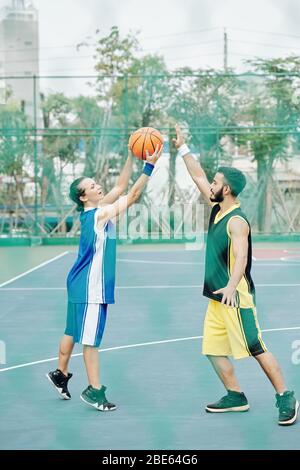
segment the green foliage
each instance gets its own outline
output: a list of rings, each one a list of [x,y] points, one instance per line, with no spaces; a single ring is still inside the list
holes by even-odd
[[[99,74],[97,88],[100,98],[105,100],[105,107],[110,106],[113,126],[135,128],[161,122],[164,107],[168,99],[168,71],[163,58],[156,55],[147,55],[137,58],[137,53],[140,48],[138,38],[131,33],[121,40],[118,28],[114,26],[109,35],[98,40],[96,50],[96,61],[95,69]],[[115,75],[114,77],[107,77],[106,74]]]
[[[129,73],[131,67],[134,61],[135,54],[139,48],[139,43],[137,37],[133,33],[129,33],[124,39],[121,38],[119,30],[117,26],[113,26],[108,36],[104,37],[100,37],[97,39],[95,55],[94,57],[97,61],[95,68],[99,74],[104,75],[124,74]],[[97,35],[99,36],[99,31],[96,31]]]
[[[300,99],[299,95],[300,75],[300,59],[294,55],[286,58],[266,59],[256,59],[247,62],[255,72],[266,74],[264,77],[259,79],[259,84],[256,80],[248,81],[247,91],[245,94],[243,105],[243,112],[249,122],[253,125],[254,129],[249,140],[249,135],[245,135],[238,139],[240,145],[250,142],[254,157],[258,161],[263,161],[271,171],[274,161],[281,159],[287,159],[289,155],[288,148],[294,139],[292,136],[299,123]]]
[[[32,148],[27,130],[28,123],[25,115],[15,104],[11,104],[4,107],[0,106],[0,127],[1,131],[0,142],[0,173],[10,176],[24,176],[24,164],[26,156],[28,157]]]
[[[97,77],[92,96],[79,96],[70,98],[61,93],[51,93],[41,97],[44,129],[44,136],[40,138],[38,183],[41,189],[42,204],[55,203],[59,208],[63,205],[60,197],[63,172],[66,165],[84,162],[84,173],[88,176],[103,176],[108,186],[119,172],[127,153],[127,142],[131,131],[143,126],[152,126],[161,129],[171,143],[175,122],[180,123],[194,152],[199,158],[210,180],[220,163],[230,164],[233,158],[232,149],[237,145],[241,154],[250,153],[257,163],[257,174],[261,191],[259,203],[259,226],[263,231],[263,220],[269,216],[265,212],[268,177],[272,172],[276,162],[290,158],[294,151],[299,152],[300,146],[299,120],[300,112],[300,58],[296,56],[272,59],[255,59],[248,62],[251,73],[239,76],[230,69],[227,74],[211,69],[192,70],[186,67],[170,72],[162,55],[143,54],[137,33],[130,33],[122,37],[118,28],[114,25],[108,35],[102,36],[97,30],[94,57]],[[0,173],[14,179],[19,191],[23,190],[19,183],[27,177],[26,168],[33,167],[33,140],[26,117],[19,106],[12,103],[0,108]],[[172,156],[169,169],[170,188],[175,175],[175,149],[170,146]],[[175,194],[170,194],[170,204],[174,200]],[[110,173],[108,166],[113,168],[114,174]],[[8,101],[13,98],[7,94]]]
[[[213,70],[198,70],[195,75],[186,69],[179,69],[175,77],[171,77],[169,84],[170,88],[170,105],[168,110],[174,121],[181,123],[182,126],[188,128],[190,135],[190,143],[194,151],[201,156],[201,162],[210,179],[215,172],[220,161],[227,158],[226,152],[223,146],[224,137],[228,137],[228,129],[236,124],[238,117],[237,109],[239,84],[237,78],[233,76],[218,75]]]

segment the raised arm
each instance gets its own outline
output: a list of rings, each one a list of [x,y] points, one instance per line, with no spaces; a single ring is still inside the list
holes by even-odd
[[[203,169],[200,164],[191,154],[188,148],[185,144],[185,140],[182,134],[180,127],[177,124],[175,127],[177,137],[173,140],[179,153],[182,157],[184,161],[188,171],[194,182],[209,204],[212,205],[210,198],[211,195],[210,190],[210,184]]]
[[[99,225],[103,224],[107,220],[112,219],[116,217],[137,201],[140,197],[152,173],[155,164],[162,153],[163,147],[157,147],[153,155],[147,155],[146,162],[142,175],[138,179],[132,187],[126,196],[121,197],[113,204],[108,205],[103,207],[103,208],[99,214],[98,219]]]
[[[102,200],[102,204],[112,204],[119,199],[120,196],[126,191],[132,174],[133,166],[133,159],[131,151],[128,146],[128,157],[115,186],[106,194]]]

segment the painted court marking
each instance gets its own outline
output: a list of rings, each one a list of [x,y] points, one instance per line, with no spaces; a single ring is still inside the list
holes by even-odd
[[[202,266],[206,264],[203,262],[189,262],[169,261],[151,260],[137,259],[121,258],[117,258],[117,262],[122,262],[142,264],[148,264],[171,265],[187,265]],[[269,261],[271,260],[257,259],[253,257],[252,259],[256,262],[252,266],[258,267],[262,266],[267,267],[278,266],[282,267],[289,266],[297,266],[300,264],[299,261],[292,262],[292,259],[287,260],[290,262],[285,262],[286,260],[282,258],[280,263],[278,263],[279,259],[275,259],[273,263]],[[268,260],[269,262],[263,262]]]
[[[17,276],[1,284],[0,283],[0,288],[1,288],[25,276],[57,260],[63,257],[69,253],[68,251],[65,252],[40,264],[33,268],[24,272]]]
[[[198,262],[200,263],[195,262],[191,262],[163,261],[148,260],[136,259],[121,258],[117,258],[117,261],[122,262],[134,263],[141,264],[153,264],[172,265],[202,265],[205,263]]]
[[[203,262],[180,262],[149,260],[138,259],[134,259],[118,258],[117,260],[121,262],[135,263],[150,264],[175,265],[193,265],[200,266],[206,264]],[[67,251],[42,263],[24,272],[17,276],[6,281],[0,285],[0,289],[3,290],[2,288],[31,273],[65,256],[71,252]],[[299,263],[296,261],[293,263],[285,263],[282,259],[282,263],[261,263],[259,262],[255,263],[255,267],[263,267],[268,266],[272,267],[277,266],[283,267],[290,266],[298,266]],[[64,288],[53,288],[53,290],[59,290]],[[197,286],[189,286],[192,287],[199,287]],[[127,288],[125,287],[118,287],[121,288]],[[150,288],[154,286],[148,286]],[[294,285],[298,286],[299,284]]]
[[[0,285],[1,291],[26,291],[57,290],[65,290],[65,287],[55,287],[51,288],[47,287],[25,288],[4,288],[4,287],[25,276],[69,254],[69,250],[59,255],[46,261],[31,269],[1,284]],[[99,351],[103,352],[127,349],[162,344],[193,340],[203,338],[203,336],[197,336],[195,337],[181,338],[136,344],[120,346],[111,348],[102,349]],[[116,289],[157,289],[200,288],[204,285],[194,285],[152,286],[146,285],[148,286],[120,286]],[[59,358],[55,357],[38,361],[18,365],[0,369],[0,373],[16,369],[27,367],[34,365],[56,361]],[[181,264],[194,265],[205,264],[203,263],[173,262],[153,261],[145,260],[119,259],[119,261],[133,262],[151,264]],[[300,284],[257,284],[258,287],[298,287]],[[286,264],[288,263],[257,263],[256,266],[293,266],[298,265],[295,263]],[[283,331],[300,330],[300,327],[295,327],[261,330],[264,332],[272,332]],[[72,357],[79,357],[83,355],[82,353],[72,355]]]
[[[65,256],[71,252],[67,251],[40,264],[33,268],[1,284],[0,285],[0,291],[60,291],[58,290],[65,291],[66,287],[26,287],[6,288],[4,287],[23,277]],[[116,288],[121,290],[128,289],[171,289],[194,288],[201,288],[204,286],[200,284],[201,285],[150,285],[128,286],[117,286]],[[180,265],[204,265],[204,263],[168,261],[161,261],[137,259],[118,258],[118,261],[125,262],[134,263]],[[256,263],[255,267],[266,266],[278,266],[282,267],[289,266],[297,266],[297,263],[281,263]],[[257,287],[299,287],[300,284],[296,283],[294,284],[256,284]]]
[[[203,338],[203,336],[196,336],[192,337],[180,338],[173,339],[134,344],[114,347],[110,348],[100,349],[99,352],[106,352],[120,350],[142,347],[164,344],[186,341],[194,340]],[[50,358],[41,360],[17,365],[1,369],[0,368],[0,373],[22,368],[36,365],[51,362],[57,361],[59,357]],[[272,332],[289,331],[300,330],[300,326],[295,327],[280,328],[272,329],[267,329],[261,331],[264,333]],[[71,356],[72,358],[79,357],[83,356],[83,353],[76,353]]]
[[[121,290],[144,289],[176,289],[193,288],[191,289],[198,288],[203,288],[203,285],[148,285],[126,286],[118,286],[115,288]],[[66,287],[16,287],[16,288],[13,287],[9,288],[0,288],[0,292],[3,291],[7,292],[12,291],[12,292],[19,291],[62,291],[66,291]],[[256,287],[267,288],[272,287],[270,288],[279,287],[300,287],[300,283],[294,283],[292,284],[255,284]]]

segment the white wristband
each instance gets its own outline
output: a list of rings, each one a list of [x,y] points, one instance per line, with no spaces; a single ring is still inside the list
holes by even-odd
[[[186,155],[190,153],[190,150],[188,146],[186,145],[188,144],[185,144],[181,145],[178,149],[178,154],[180,157],[184,157]]]

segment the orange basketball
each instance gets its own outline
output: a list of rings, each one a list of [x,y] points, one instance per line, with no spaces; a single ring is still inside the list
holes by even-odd
[[[146,151],[148,151],[149,155],[152,155],[156,149],[157,145],[162,146],[164,142],[162,134],[157,130],[151,127],[144,127],[135,131],[130,137],[129,142],[129,146],[132,152],[138,159],[145,160],[146,158]]]

